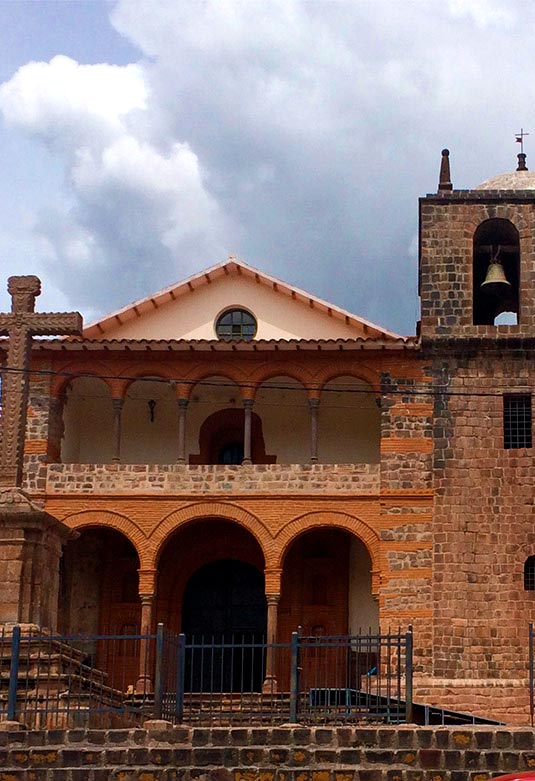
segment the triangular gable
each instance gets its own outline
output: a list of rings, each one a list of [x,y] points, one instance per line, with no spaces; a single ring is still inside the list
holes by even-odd
[[[214,322],[226,308],[241,307],[254,313],[258,323],[256,339],[341,339],[345,338],[398,339],[398,335],[377,326],[344,310],[262,272],[231,256],[228,260],[108,315],[86,327],[83,332],[85,338],[122,339],[215,339]]]

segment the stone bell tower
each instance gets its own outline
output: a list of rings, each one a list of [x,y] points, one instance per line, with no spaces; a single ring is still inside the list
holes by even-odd
[[[493,178],[469,190],[454,190],[451,182],[448,151],[443,149],[438,192],[420,199],[420,236],[419,289],[421,300],[421,333],[423,342],[447,338],[494,338],[507,335],[524,336],[535,335],[535,173],[527,170],[525,153],[520,154],[516,171]]]
[[[527,687],[523,684],[528,658],[528,625],[533,616],[535,580],[526,576],[529,561],[535,562],[535,503],[533,493],[535,470],[532,445],[532,393],[535,383],[535,174],[527,170],[525,155],[520,154],[517,171],[495,177],[470,190],[455,190],[451,184],[448,150],[443,150],[438,191],[420,200],[420,244],[419,277],[422,352],[431,369],[434,383],[433,481],[434,491],[432,592],[433,610],[433,659],[431,680],[423,682],[418,697],[458,709],[491,716],[491,700],[499,704],[501,719],[525,723],[527,708]]]

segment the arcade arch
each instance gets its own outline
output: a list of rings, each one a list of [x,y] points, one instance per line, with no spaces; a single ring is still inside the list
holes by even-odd
[[[380,459],[380,411],[376,403],[375,393],[369,384],[355,377],[342,375],[332,379],[322,387],[319,411],[318,442],[318,459],[320,463],[378,463]]]
[[[106,382],[96,377],[87,376],[72,379],[66,388],[63,405],[63,435],[61,441],[61,462],[66,463],[106,463],[111,462],[114,454],[113,411],[110,389]]]
[[[124,399],[121,416],[121,435],[120,458],[122,463],[138,463],[159,464],[176,462],[178,454],[178,421],[176,395],[170,382],[149,378],[144,378],[135,381],[129,385]]]
[[[307,393],[303,385],[295,379],[286,375],[278,375],[263,382],[258,388],[255,396],[254,411],[261,418],[265,443],[266,453],[271,454],[276,462],[284,464],[299,463],[307,463],[310,459],[310,416]]]

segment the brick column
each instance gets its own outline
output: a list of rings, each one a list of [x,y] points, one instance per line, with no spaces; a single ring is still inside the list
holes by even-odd
[[[121,415],[124,398],[112,398],[114,418],[114,443],[115,441],[113,461],[115,463],[120,463],[121,435]]]
[[[145,694],[152,693],[153,689],[153,682],[150,667],[151,649],[149,640],[140,640],[139,668],[139,674],[135,689],[136,694]],[[154,598],[154,594],[141,593],[140,595],[141,603],[141,635],[148,635],[151,633],[152,623],[152,611]]]
[[[242,463],[246,465],[252,464],[251,455],[251,432],[253,399],[243,399],[244,411],[244,455]]]
[[[187,398],[178,398],[177,400],[179,413],[178,422],[178,454],[177,463],[182,464],[186,464],[186,452],[185,448],[186,436],[186,424],[187,410],[189,402]]]
[[[0,494],[0,568],[3,574],[0,580],[0,623],[28,623],[57,632],[59,582],[59,563],[63,545],[76,534],[55,518],[44,512],[19,489],[5,489]]]

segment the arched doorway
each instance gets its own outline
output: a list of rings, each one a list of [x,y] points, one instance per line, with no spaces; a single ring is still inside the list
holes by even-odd
[[[204,518],[189,523],[175,532],[164,545],[158,564],[157,618],[173,631],[185,633],[190,644],[209,646],[227,644],[224,653],[214,648],[198,649],[188,656],[186,667],[186,688],[195,691],[238,691],[245,683],[259,690],[262,682],[263,668],[262,656],[252,652],[251,644],[261,642],[266,633],[266,601],[264,591],[264,558],[261,546],[249,530],[235,522],[219,518]]]
[[[378,605],[372,594],[371,559],[368,550],[362,541],[346,529],[327,526],[307,529],[291,542],[284,557],[279,608],[279,638],[286,643],[299,625],[303,636],[311,638],[374,634],[378,632],[379,620]],[[311,681],[319,670],[324,681],[339,686],[341,657],[331,650],[312,650],[301,658],[303,681]],[[347,664],[355,673],[355,680],[375,664],[376,658],[360,648]],[[282,689],[289,686],[289,664],[281,664],[278,673]],[[340,652],[343,656],[347,652],[343,648]]]
[[[134,640],[99,642],[96,638],[101,635],[137,635],[140,631],[141,608],[138,590],[138,578],[139,560],[137,552],[132,543],[119,531],[105,527],[91,527],[80,530],[80,536],[66,545],[61,565],[59,608],[60,631],[65,634],[85,636],[90,638],[78,644],[85,657],[86,662],[107,672],[109,685],[124,690],[135,683],[138,676],[138,643]]]
[[[260,692],[264,676],[264,655],[260,648],[253,647],[264,641],[266,630],[266,604],[263,574],[254,566],[245,562],[228,559],[222,559],[203,566],[192,575],[186,586],[184,594],[182,627],[188,641],[193,644],[197,642],[215,644],[215,648],[209,648],[204,653],[191,649],[185,666],[191,670],[187,687],[192,691],[240,691],[249,689]]]

